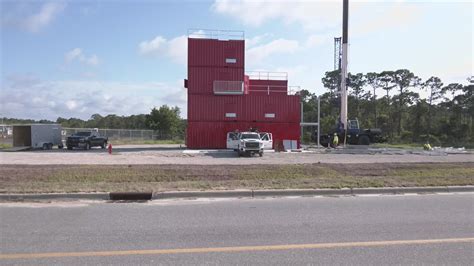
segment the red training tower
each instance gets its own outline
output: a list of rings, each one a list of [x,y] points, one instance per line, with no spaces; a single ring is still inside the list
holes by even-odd
[[[186,144],[188,148],[226,148],[226,133],[237,130],[244,131],[255,128],[262,132],[269,132],[273,134],[273,143],[279,140],[296,140],[299,146],[300,130],[300,95],[292,95],[288,88],[287,73],[265,72],[245,72],[245,44],[243,32],[235,31],[204,31],[189,30],[188,35],[188,77],[185,81],[185,86],[188,90],[188,123],[186,137]]]

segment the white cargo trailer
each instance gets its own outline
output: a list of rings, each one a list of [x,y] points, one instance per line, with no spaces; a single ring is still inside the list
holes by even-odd
[[[58,146],[59,150],[63,148],[62,137],[61,133],[63,128],[58,124],[33,124],[29,125],[13,125],[13,147],[30,147],[34,149],[38,148],[47,149],[51,149],[55,146]]]

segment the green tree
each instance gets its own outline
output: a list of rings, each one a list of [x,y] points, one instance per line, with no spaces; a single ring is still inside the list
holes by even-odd
[[[329,116],[338,118],[339,114],[340,106],[340,102],[339,97],[336,97],[339,93],[341,81],[341,77],[340,70],[331,71],[325,72],[325,76],[322,79],[323,86],[328,89],[329,92],[322,95],[321,101],[321,105],[325,105],[320,107],[325,111]],[[322,112],[320,116],[323,116]]]
[[[366,81],[366,83],[372,87],[373,91],[373,104],[374,122],[374,126],[377,127],[378,126],[377,119],[377,110],[376,93],[376,89],[380,88],[384,87],[383,86],[380,74],[375,72],[370,72],[365,75]]]
[[[364,92],[364,86],[365,86],[367,82],[364,75],[362,73],[358,73],[354,75],[350,73],[349,74],[349,80],[348,85],[352,90],[352,95],[354,96],[355,100],[355,117],[357,118],[361,118],[360,111],[360,98],[363,97]]]
[[[156,107],[152,109],[150,113],[147,117],[147,123],[150,128],[158,131],[161,138],[172,138],[177,136],[179,132],[180,126],[181,128],[180,110],[178,106],[170,108],[166,105],[162,105],[158,110]]]
[[[386,111],[386,128],[387,132],[393,139],[393,125],[392,108],[391,103],[390,92],[396,85],[394,82],[394,77],[393,79],[394,72],[392,71],[384,71],[379,74],[379,77],[382,87],[386,92],[386,101],[381,103],[385,104],[384,108]]]
[[[393,81],[398,87],[399,93],[397,97],[397,123],[398,121],[397,130],[398,136],[400,136],[402,129],[402,122],[403,112],[405,108],[405,104],[410,96],[409,93],[408,88],[417,86],[421,83],[420,78],[416,76],[410,71],[406,69],[400,69],[392,73]]]
[[[323,86],[329,90],[330,96],[335,97],[335,95],[339,92],[340,88],[341,80],[341,74],[340,70],[333,70],[335,71],[331,71],[325,72],[325,76],[322,79]]]
[[[425,90],[429,90],[428,102],[429,106],[428,113],[428,141],[429,141],[432,128],[431,123],[432,119],[431,119],[433,111],[432,112],[433,106],[433,102],[437,101],[438,99],[442,98],[443,94],[443,89],[442,91],[443,84],[440,78],[432,76],[422,84],[422,86]]]

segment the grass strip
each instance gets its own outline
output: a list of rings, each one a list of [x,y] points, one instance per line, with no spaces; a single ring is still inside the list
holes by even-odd
[[[316,164],[278,165],[157,165],[112,165],[108,166],[90,165],[1,165],[0,170],[0,193],[30,193],[75,192],[143,191],[196,190],[258,189],[305,189],[350,187],[354,188],[367,187],[400,187],[423,186],[474,185],[474,163],[419,163],[413,164],[397,163],[395,164]]]

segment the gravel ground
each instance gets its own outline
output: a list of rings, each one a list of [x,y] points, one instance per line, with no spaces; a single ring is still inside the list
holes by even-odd
[[[428,162],[436,163],[474,162],[474,154],[470,152],[449,153],[443,152],[424,152],[420,150],[412,151],[397,149],[377,149],[367,148],[327,150],[316,150],[309,152],[286,152],[278,153],[270,151],[266,152],[263,157],[238,158],[235,152],[224,150],[209,150],[205,151],[191,150],[186,150],[177,145],[124,145],[115,147],[112,156],[105,150],[95,148],[87,151],[81,150],[64,150],[13,152],[0,152],[0,164],[47,165],[51,164],[58,165],[66,164],[71,165],[106,165],[127,164],[131,165],[142,164],[170,164],[193,165],[238,165],[261,164],[297,164],[330,163],[342,164],[349,163],[422,163]]]

